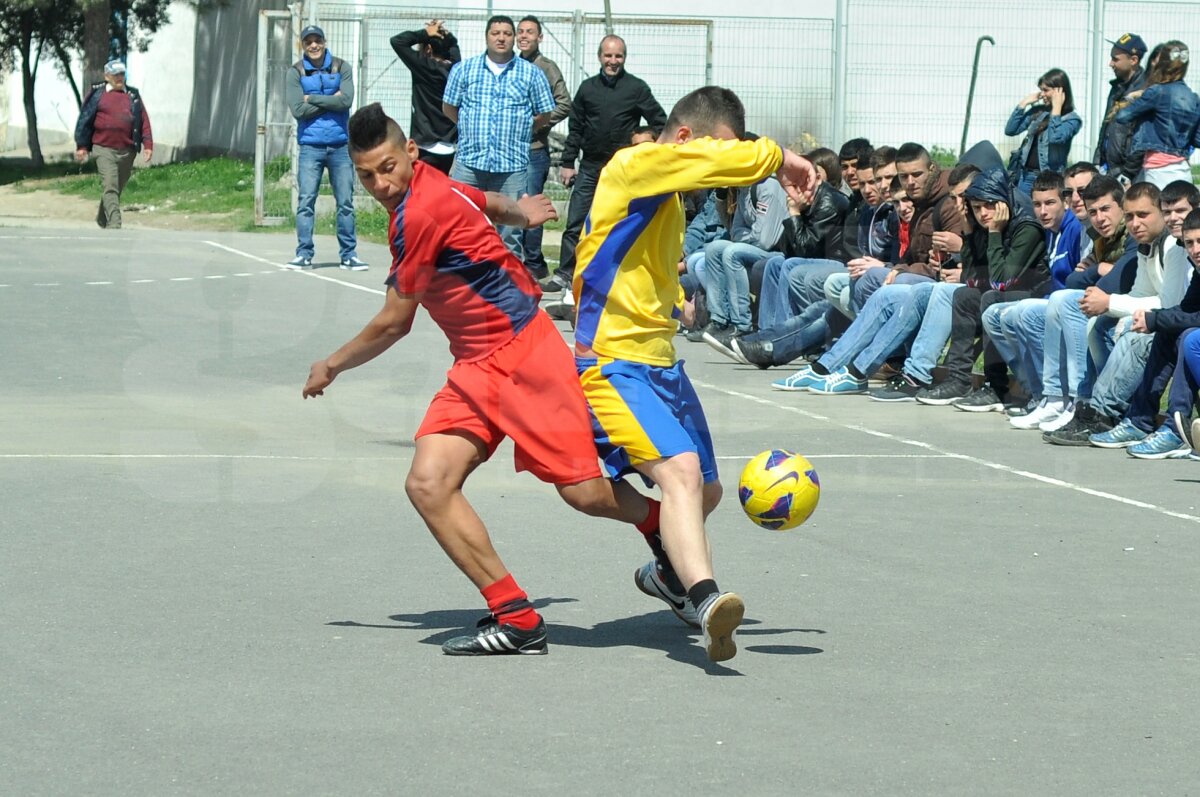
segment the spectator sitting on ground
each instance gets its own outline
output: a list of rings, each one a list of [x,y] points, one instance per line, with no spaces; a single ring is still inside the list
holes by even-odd
[[[1200,327],[1200,275],[1195,269],[1200,257],[1200,212],[1193,211],[1179,224],[1183,250],[1188,256],[1189,285],[1179,304],[1161,309],[1134,311],[1131,332],[1150,334],[1153,338],[1141,380],[1130,401],[1120,426],[1129,425],[1138,431],[1129,430],[1132,437],[1141,432],[1144,438],[1126,448],[1130,456],[1141,459],[1172,459],[1189,458],[1192,449],[1187,428],[1196,394],[1196,387],[1189,377],[1185,337],[1195,335]],[[1166,410],[1167,420],[1155,430],[1155,423],[1168,380],[1172,383]],[[1195,348],[1197,341],[1192,341],[1191,348]],[[1109,435],[1118,435],[1116,428]]]
[[[752,326],[748,270],[756,261],[779,249],[785,235],[784,221],[788,216],[791,201],[776,177],[770,177],[760,182],[737,190],[734,213],[730,223],[730,241],[713,241],[705,246],[705,289],[710,322],[702,334],[703,340],[719,351],[725,352],[733,335],[750,333]]]
[[[1152,340],[1145,334],[1124,332],[1117,352],[1113,349],[1119,320],[1130,317],[1134,310],[1160,308],[1166,262],[1175,259],[1176,241],[1168,232],[1160,205],[1160,191],[1148,182],[1135,183],[1126,193],[1109,177],[1095,178],[1084,195],[1095,227],[1112,226],[1104,217],[1113,214],[1107,205],[1119,197],[1122,209],[1122,221],[1138,245],[1135,281],[1128,292],[1110,293],[1095,285],[1083,291],[1065,290],[1054,293],[1047,309],[1045,348],[1049,353],[1056,340],[1069,375],[1068,389],[1075,402],[1072,422],[1044,437],[1050,444],[1088,446],[1092,438],[1112,430],[1140,379]],[[1138,441],[1103,438],[1101,448]],[[1179,290],[1172,303],[1177,303],[1183,292]],[[1178,281],[1174,276],[1167,285]]]
[[[1181,336],[1175,369],[1167,404],[1176,427],[1184,436],[1191,448],[1190,459],[1200,460],[1200,451],[1196,450],[1200,442],[1200,420],[1189,422],[1200,385],[1200,320],[1193,320],[1191,329]],[[1183,224],[1183,244],[1193,268],[1200,273],[1200,211],[1192,211]],[[1186,297],[1182,304],[1191,308],[1197,302],[1200,276],[1193,275]],[[1181,317],[1176,323],[1183,322]]]
[[[1146,432],[1153,428],[1162,392],[1154,399],[1153,413],[1146,421],[1144,405],[1135,414],[1135,419],[1149,427],[1143,430],[1138,423],[1125,423],[1130,402],[1144,380],[1157,333],[1148,329],[1146,314],[1159,308],[1176,308],[1183,301],[1194,273],[1186,251],[1180,244],[1183,223],[1168,224],[1162,193],[1157,194],[1157,204],[1146,200],[1156,192],[1151,183],[1135,183],[1147,190],[1130,188],[1125,197],[1127,225],[1139,244],[1138,275],[1129,294],[1114,294],[1108,297],[1106,315],[1095,319],[1088,331],[1089,359],[1098,373],[1089,404],[1092,410],[1107,418],[1123,418],[1116,428],[1089,436],[1089,444],[1103,448],[1129,447],[1132,455],[1147,458],[1162,458],[1182,441],[1169,427],[1147,437]],[[1169,337],[1151,369],[1156,371],[1173,361],[1178,336],[1188,328],[1167,326],[1162,331]],[[1195,187],[1180,180],[1176,185],[1181,189],[1171,201],[1183,195],[1190,209],[1196,197]],[[1144,294],[1153,289],[1153,279],[1161,271],[1161,282],[1156,294],[1127,298],[1140,290]],[[1084,298],[1103,303],[1102,291],[1096,287]],[[1147,245],[1146,239],[1158,229],[1162,231]],[[1113,320],[1118,313],[1125,313],[1125,317]]]
[[[1082,126],[1082,121],[1075,111],[1072,89],[1067,75],[1062,69],[1051,69],[1039,78],[1038,90],[1020,101],[1007,122],[1004,133],[1007,137],[1029,131],[1022,143],[1012,154],[1009,166],[1010,179],[1016,188],[1027,195],[1031,193],[1033,183],[1039,173],[1047,170],[1061,173],[1066,166],[1072,141]]]
[[[765,261],[758,303],[760,328],[769,328],[808,311],[811,307],[824,304],[824,279],[832,272],[844,269],[845,252],[842,232],[847,204],[846,198],[824,181],[820,176],[826,169],[817,166],[818,180],[811,204],[797,203],[789,198],[788,205],[789,216],[784,225],[783,246],[785,254],[772,257]],[[717,349],[736,361],[746,362],[732,349],[732,341]],[[829,157],[821,156],[828,166]],[[833,151],[826,150],[830,157]]]
[[[1152,63],[1146,90],[1128,93],[1129,104],[1119,110],[1113,120],[1118,123],[1136,125],[1131,150],[1143,154],[1142,168],[1138,179],[1148,181],[1161,189],[1175,180],[1193,180],[1188,158],[1192,148],[1200,146],[1200,98],[1183,82],[1188,70],[1190,54],[1186,45],[1177,39],[1164,43],[1157,59]]]
[[[1049,417],[1057,417],[1065,408],[1065,400],[1059,396],[1046,398],[1043,391],[1042,374],[1044,354],[1041,348],[1047,298],[1026,298],[1015,303],[994,304],[983,313],[983,326],[991,341],[1026,391],[1028,411],[1012,417],[1011,423],[1017,429],[1033,429]],[[1066,280],[1078,264],[1083,227],[1067,206],[1063,177],[1055,171],[1045,171],[1032,183],[1032,211],[1043,228],[1052,291],[1064,288]]]
[[[826,298],[837,311],[849,319],[854,318],[860,305],[855,299],[852,289],[851,269],[864,273],[864,257],[890,264],[899,262],[897,233],[899,224],[895,215],[895,209],[889,200],[896,173],[895,159],[897,150],[893,147],[884,146],[871,152],[867,162],[867,175],[874,198],[871,202],[866,201],[867,191],[863,174],[858,175],[864,198],[859,217],[855,219],[857,245],[853,250],[848,246],[847,270],[834,272],[827,277],[824,286]],[[865,302],[864,291],[860,290],[859,299]],[[852,221],[848,216],[847,225]]]

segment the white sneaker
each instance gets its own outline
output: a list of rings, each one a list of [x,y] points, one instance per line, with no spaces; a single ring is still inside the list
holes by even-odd
[[[1074,417],[1075,409],[1073,402],[1067,401],[1064,405],[1057,405],[1061,408],[1058,414],[1052,418],[1047,419],[1038,425],[1038,429],[1044,432],[1054,432],[1063,428],[1069,424]]]
[[[700,624],[703,631],[703,644],[710,660],[715,662],[724,661],[734,657],[737,651],[735,639],[736,629],[742,622],[745,608],[742,599],[734,593],[726,592],[712,595],[697,608]]]
[[[1038,429],[1042,423],[1055,419],[1064,411],[1067,402],[1060,400],[1053,400],[1044,397],[1038,404],[1034,410],[1027,414],[1010,419],[1010,424],[1014,429],[1029,430]]]

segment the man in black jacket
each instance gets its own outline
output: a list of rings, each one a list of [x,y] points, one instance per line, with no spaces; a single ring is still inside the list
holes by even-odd
[[[542,283],[545,290],[564,290],[563,301],[570,301],[570,288],[575,266],[575,250],[584,221],[590,210],[595,188],[600,172],[616,150],[628,145],[633,128],[643,119],[651,127],[660,131],[668,118],[646,83],[625,71],[626,45],[622,37],[610,35],[601,40],[598,54],[601,66],[600,73],[583,81],[575,94],[569,118],[569,131],[560,162],[560,176],[564,185],[573,186],[561,247],[559,269]],[[577,171],[575,161],[581,157]]]
[[[1145,89],[1147,77],[1141,63],[1147,50],[1144,40],[1136,34],[1127,33],[1112,42],[1109,65],[1115,76],[1112,81],[1093,161],[1106,169],[1108,175],[1123,182],[1127,186],[1137,178],[1142,166],[1142,153],[1132,151],[1133,125],[1119,123],[1112,119],[1116,112],[1128,102],[1124,99],[1129,93]]]
[[[391,46],[412,75],[412,112],[409,134],[420,150],[419,159],[448,174],[453,162],[457,135],[457,125],[442,112],[442,98],[452,64],[462,60],[456,37],[444,27],[444,21],[435,19],[427,23],[424,29],[399,33],[390,39]]]

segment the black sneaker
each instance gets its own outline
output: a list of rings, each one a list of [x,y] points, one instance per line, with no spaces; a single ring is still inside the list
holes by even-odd
[[[900,373],[892,377],[881,387],[870,390],[867,395],[871,400],[890,403],[915,402],[917,393],[929,386],[925,383],[920,382],[903,373]]]
[[[955,408],[963,411],[980,413],[1000,410],[1004,410],[1004,403],[991,386],[984,385],[970,393],[966,396],[952,403]]]
[[[710,324],[703,333],[703,339],[710,347],[733,360],[739,361],[738,356],[730,345],[735,336],[746,334],[727,324],[718,326],[714,324]]]
[[[773,344],[769,341],[752,341],[744,338],[734,337],[730,343],[731,348],[739,355],[741,361],[762,369],[768,369],[774,365],[773,356]]]
[[[570,288],[569,283],[560,276],[558,271],[544,278],[538,280],[538,284],[542,289],[544,293],[547,293],[566,290]]]
[[[473,635],[466,635],[452,638],[442,645],[443,654],[455,656],[518,655],[542,655],[548,652],[545,623],[540,617],[536,628],[526,631],[507,624],[499,624],[491,614],[479,621],[477,625],[478,631]]]
[[[1065,426],[1055,431],[1042,433],[1043,441],[1055,445],[1066,446],[1091,447],[1090,439],[1092,435],[1111,430],[1115,425],[1112,420],[1093,409],[1089,404],[1080,403],[1075,406],[1074,416],[1071,421]]]
[[[915,396],[917,402],[928,405],[941,406],[948,405],[970,394],[970,386],[966,381],[955,379],[949,379],[938,384],[919,390]]]
[[[703,342],[704,329],[700,328],[692,329],[687,332],[685,337],[688,342]]]
[[[1032,397],[1023,402],[1014,402],[1006,405],[1004,411],[1009,418],[1023,417],[1033,412],[1040,404],[1039,400]]]

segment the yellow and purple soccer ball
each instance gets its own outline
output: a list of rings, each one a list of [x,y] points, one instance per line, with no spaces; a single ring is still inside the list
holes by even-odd
[[[739,482],[739,500],[747,516],[756,524],[764,528],[779,531],[793,529],[806,521],[816,509],[820,495],[820,482],[814,466],[803,456],[781,449],[771,449],[758,454],[743,469]]]

